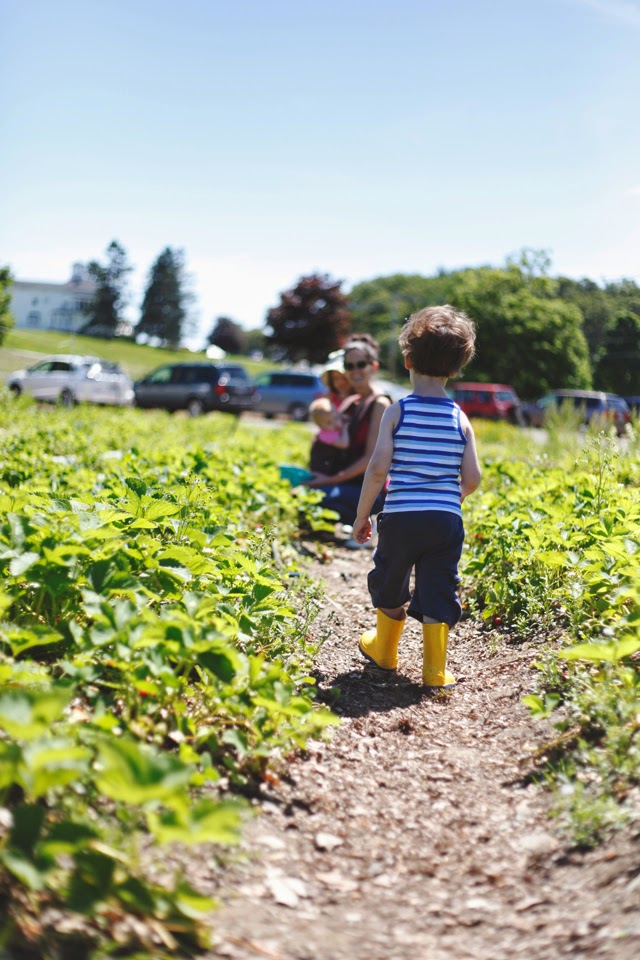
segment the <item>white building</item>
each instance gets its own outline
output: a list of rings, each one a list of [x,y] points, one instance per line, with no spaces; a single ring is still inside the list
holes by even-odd
[[[96,285],[89,277],[85,265],[81,263],[73,263],[71,279],[64,283],[57,283],[22,281],[15,281],[10,289],[11,295],[10,308],[16,322],[16,327],[76,332],[87,322],[91,303],[95,295]]]

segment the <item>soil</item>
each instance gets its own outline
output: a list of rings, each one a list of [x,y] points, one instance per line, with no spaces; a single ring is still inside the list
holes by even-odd
[[[520,698],[535,688],[536,645],[518,645],[470,620],[452,630],[448,665],[458,680],[454,692],[430,696],[421,685],[421,629],[415,621],[408,621],[402,638],[398,672],[388,674],[369,664],[357,653],[358,636],[375,623],[366,588],[371,553],[336,548],[312,571],[327,583],[324,611],[313,626],[318,638],[327,636],[316,661],[320,695],[342,719],[327,742],[315,742],[304,755],[290,761],[284,775],[265,785],[256,806],[259,812],[245,827],[241,854],[221,868],[194,864],[199,888],[215,895],[222,904],[214,917],[216,945],[209,957],[297,960],[487,960],[575,957],[635,960],[640,956],[640,838],[631,831],[618,834],[593,851],[576,851],[551,818],[549,793],[529,780],[534,751],[554,736],[546,721],[532,721]]]

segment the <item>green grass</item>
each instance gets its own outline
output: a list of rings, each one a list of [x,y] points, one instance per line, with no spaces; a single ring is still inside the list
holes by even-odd
[[[20,328],[9,331],[0,350],[0,378],[16,370],[31,365],[44,356],[59,353],[72,353],[96,355],[119,363],[132,378],[136,379],[164,363],[200,360],[206,359],[204,352],[195,353],[186,349],[173,350],[141,345],[119,339],[109,340],[53,331],[37,331]],[[275,365],[270,362],[258,363],[247,358],[228,356],[229,361],[240,362],[251,375]]]

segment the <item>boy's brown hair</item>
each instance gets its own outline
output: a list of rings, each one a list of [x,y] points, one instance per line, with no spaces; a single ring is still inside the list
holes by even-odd
[[[424,308],[409,317],[399,337],[399,344],[403,354],[417,373],[437,377],[449,377],[457,375],[473,356],[475,351],[475,325],[465,313],[449,305],[443,305]]]

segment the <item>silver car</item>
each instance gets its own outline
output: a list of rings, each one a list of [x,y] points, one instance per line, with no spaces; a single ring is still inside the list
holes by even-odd
[[[27,369],[19,370],[9,375],[6,381],[7,388],[17,395],[25,393],[40,401],[57,402],[70,407],[79,402],[88,402],[105,405],[130,405],[133,401],[133,384],[131,379],[116,363],[92,356],[68,355],[55,355],[42,360]]]

